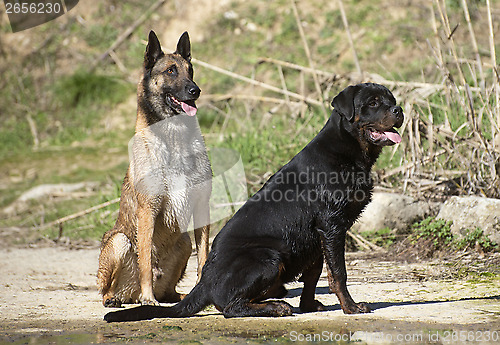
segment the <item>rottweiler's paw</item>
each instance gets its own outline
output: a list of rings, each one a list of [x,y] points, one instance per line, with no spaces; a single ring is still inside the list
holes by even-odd
[[[111,307],[118,308],[122,306],[121,300],[115,297],[113,297],[105,300],[103,304],[105,308],[106,307]]]
[[[317,300],[312,300],[314,301],[306,302],[301,302],[299,306],[299,307],[302,312],[312,312],[323,311],[325,310],[325,306],[320,302]]]
[[[292,307],[289,303],[282,301],[273,301],[268,303],[271,307],[272,305],[273,311],[273,316],[280,317],[287,316],[291,316],[293,313]]]
[[[366,303],[361,302],[359,303],[353,303],[347,306],[342,306],[342,309],[345,314],[354,314],[365,313],[369,313],[372,311]]]

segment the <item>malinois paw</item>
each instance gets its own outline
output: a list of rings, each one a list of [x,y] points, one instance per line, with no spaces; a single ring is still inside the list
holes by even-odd
[[[155,299],[144,299],[140,301],[141,305],[160,306],[160,303]]]

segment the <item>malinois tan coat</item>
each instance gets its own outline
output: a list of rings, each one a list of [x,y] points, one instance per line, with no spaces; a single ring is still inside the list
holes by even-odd
[[[122,186],[119,214],[115,226],[103,235],[98,272],[98,285],[105,307],[117,307],[124,303],[140,303],[144,305],[156,305],[160,302],[176,302],[184,297],[176,292],[175,287],[182,277],[192,250],[188,227],[192,217],[198,257],[198,277],[208,255],[209,237],[209,203],[212,173],[205,146],[196,116],[197,109],[195,103],[200,94],[200,90],[193,80],[190,41],[186,31],[180,38],[173,54],[164,54],[155,33],[151,30],[145,54],[143,74],[138,85],[138,104],[135,136],[129,147],[130,164]]]

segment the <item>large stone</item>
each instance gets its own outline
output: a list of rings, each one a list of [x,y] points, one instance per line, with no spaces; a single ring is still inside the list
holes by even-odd
[[[465,235],[469,231],[478,228],[482,229],[484,234],[496,243],[500,243],[500,200],[473,196],[465,197],[461,197],[453,196],[445,202],[436,218],[454,222],[450,230],[456,235],[461,236]]]
[[[34,200],[51,197],[58,194],[71,193],[83,189],[92,190],[98,186],[98,182],[81,182],[79,183],[75,183],[45,184],[36,186],[23,193],[21,196],[8,206],[2,210],[0,212],[6,215],[11,216],[17,213],[26,212],[29,208],[29,201]]]
[[[356,230],[363,232],[383,229],[387,227],[394,230],[398,233],[406,233],[412,224],[430,216],[436,215],[439,210],[439,204],[430,202],[419,201],[409,196],[399,194],[380,192],[375,192],[373,196],[372,200],[353,227]]]

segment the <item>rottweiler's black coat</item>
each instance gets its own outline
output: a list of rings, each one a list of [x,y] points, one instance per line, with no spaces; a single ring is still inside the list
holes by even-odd
[[[403,113],[390,91],[381,85],[367,83],[348,87],[332,100],[333,112],[325,126],[313,140],[287,164],[280,169],[258,192],[249,199],[219,233],[215,239],[200,281],[182,301],[172,307],[144,306],[106,314],[105,320],[109,322],[141,320],[159,317],[185,317],[195,314],[211,303],[227,317],[262,316],[284,316],[293,314],[291,306],[283,301],[263,301],[269,298],[282,298],[287,294],[283,284],[299,278],[304,282],[300,303],[301,311],[316,311],[325,309],[315,298],[315,288],[321,273],[324,257],[332,276],[331,287],[338,297],[344,313],[363,313],[371,311],[366,304],[354,302],[347,289],[344,249],[346,233],[371,199],[372,185],[370,170],[384,146],[399,143],[401,138],[394,128],[402,125]]]

